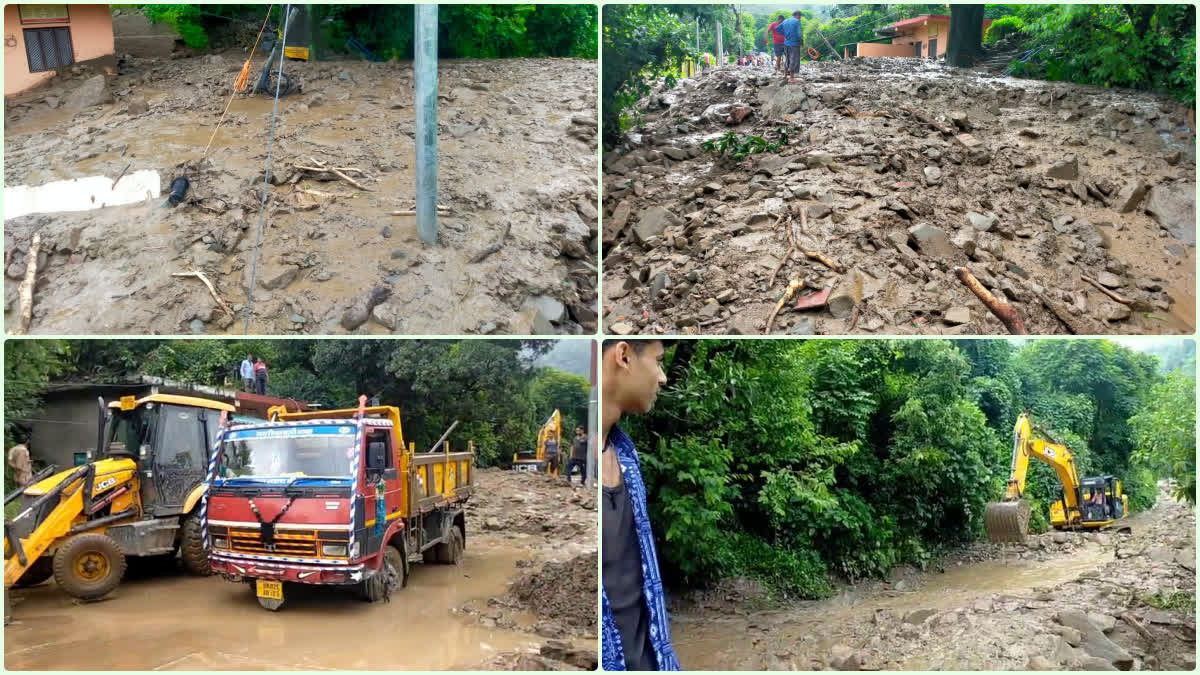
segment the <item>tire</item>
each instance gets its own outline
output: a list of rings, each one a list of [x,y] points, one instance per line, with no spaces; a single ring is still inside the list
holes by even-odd
[[[104,534],[90,533],[72,537],[56,551],[53,561],[53,574],[56,582],[68,595],[85,600],[94,600],[104,597],[120,584],[126,569],[126,557],[114,541]]]
[[[361,596],[367,602],[377,602],[388,598],[391,593],[406,586],[406,578],[403,554],[395,546],[389,545],[384,548],[383,554],[384,559],[380,570],[368,579],[363,582]]]
[[[53,561],[53,557],[49,555],[44,555],[32,563],[14,585],[15,588],[25,588],[39,585],[50,579],[54,575]]]
[[[198,515],[185,516],[182,522],[180,552],[185,568],[191,573],[198,576],[211,576],[211,566],[210,561],[203,537],[202,523]]]
[[[438,545],[433,549],[437,551],[437,562],[454,565],[460,564],[463,556],[464,546],[464,541],[461,530],[456,526],[452,526],[450,532],[448,541]]]

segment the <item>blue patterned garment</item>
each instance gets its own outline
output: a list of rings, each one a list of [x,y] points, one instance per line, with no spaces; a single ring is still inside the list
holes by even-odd
[[[628,491],[633,510],[633,518],[642,559],[643,592],[649,615],[649,641],[660,670],[681,670],[670,639],[665,597],[646,502],[646,491],[633,443],[622,430],[614,426],[609,436],[609,442],[616,452],[621,469],[623,482]],[[602,668],[607,671],[626,670],[620,634],[606,595],[602,589]]]

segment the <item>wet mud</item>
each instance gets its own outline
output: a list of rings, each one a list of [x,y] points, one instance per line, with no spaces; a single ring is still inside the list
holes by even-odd
[[[620,147],[604,155],[604,323],[615,334],[761,334],[791,281],[803,285],[771,325],[773,334],[1002,334],[1008,331],[954,275],[954,267],[966,267],[992,293],[1015,307],[1032,334],[1190,334],[1195,328],[1195,147],[1186,109],[1166,98],[1147,93],[1003,77],[983,70],[961,70],[912,59],[881,58],[807,64],[791,86],[765,68],[723,68],[681,81],[673,90],[660,86],[638,104],[643,126],[628,134]],[[739,160],[717,157],[700,146],[727,133],[786,142],[779,153],[760,152]]]
[[[302,92],[279,99],[270,182],[249,329],[264,334],[393,333],[575,333],[594,330],[596,318],[595,62],[572,59],[516,59],[508,60],[445,60],[439,63],[439,203],[448,208],[439,218],[439,243],[428,247],[417,237],[415,217],[391,214],[415,208],[413,75],[410,63],[288,63],[284,69],[302,83]],[[55,85],[6,100],[5,177],[7,187],[102,175],[114,180],[123,170],[158,170],[164,183],[161,198],[79,212],[28,215],[5,222],[6,319],[10,321],[32,234],[40,231],[42,244],[31,333],[126,334],[230,333],[243,330],[259,222],[273,101],[267,96],[235,97],[216,137],[212,136],[243,58],[233,54],[180,59],[125,59],[106,85],[112,96],[77,110],[67,104],[95,78],[89,71],[56,79]],[[188,201],[176,208],[162,207],[171,180],[181,174],[192,181]],[[170,275],[191,270],[203,271],[236,316],[226,314],[199,280]],[[333,173],[297,167],[357,169],[343,172],[367,189],[359,189]]]
[[[1133,534],[1099,533],[1051,533],[1029,538],[1024,545],[977,544],[923,572],[912,569],[898,569],[891,579],[845,587],[828,600],[782,604],[765,599],[754,583],[742,580],[705,593],[691,592],[677,602],[672,615],[672,634],[681,662],[687,669],[1006,670],[1108,669],[1189,670],[1195,666],[1195,620],[1189,611],[1156,609],[1141,599],[1156,593],[1195,592],[1194,512],[1165,496],[1153,510],[1130,518]],[[1121,616],[1128,615],[1155,639],[1149,641]],[[1095,626],[1093,634],[1071,626]],[[1088,624],[1078,623],[1081,612]]]
[[[581,632],[564,631],[547,640],[532,630],[541,622],[565,621],[566,617],[515,607],[506,626],[481,621],[458,610],[461,605],[507,595],[509,587],[533,563],[543,564],[561,546],[539,535],[483,530],[482,523],[469,512],[467,549],[461,566],[414,563],[407,587],[393,594],[390,601],[370,604],[337,587],[287,586],[285,607],[275,614],[260,608],[249,585],[231,583],[215,577],[196,578],[171,565],[135,565],[126,581],[104,601],[80,604],[59,591],[52,581],[38,587],[15,590],[11,623],[4,628],[6,669],[59,670],[94,669],[133,670],[373,670],[512,669],[515,663],[540,669],[579,669],[578,663],[596,659],[596,641]],[[500,472],[479,471],[477,477],[481,489],[468,504],[475,510],[501,509],[512,497]],[[588,597],[595,614],[595,517],[591,518],[592,589],[578,589],[575,595]]]

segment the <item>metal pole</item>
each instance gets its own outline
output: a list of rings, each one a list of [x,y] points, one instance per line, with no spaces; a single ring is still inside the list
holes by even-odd
[[[700,20],[698,16],[695,21],[696,27],[696,50],[699,54],[700,44]]]
[[[724,65],[723,38],[721,21],[717,20],[716,23],[716,39],[717,61],[718,67]]]
[[[435,245],[437,241],[437,73],[438,4],[418,4],[414,6],[415,18],[414,54],[416,129],[415,147],[416,171],[416,214],[418,234],[427,245]]]
[[[598,427],[598,400],[597,367],[597,344],[594,339],[592,343],[591,356],[590,388],[588,404],[588,412],[587,433],[590,439],[587,456],[587,484],[590,488],[597,483],[597,472],[598,466],[597,459],[599,455],[600,431]]]

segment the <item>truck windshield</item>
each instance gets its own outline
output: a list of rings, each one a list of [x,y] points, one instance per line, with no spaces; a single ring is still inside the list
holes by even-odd
[[[293,476],[350,478],[350,458],[353,453],[354,428],[347,426],[323,427],[284,427],[230,431],[223,446],[222,477],[280,477]]]

